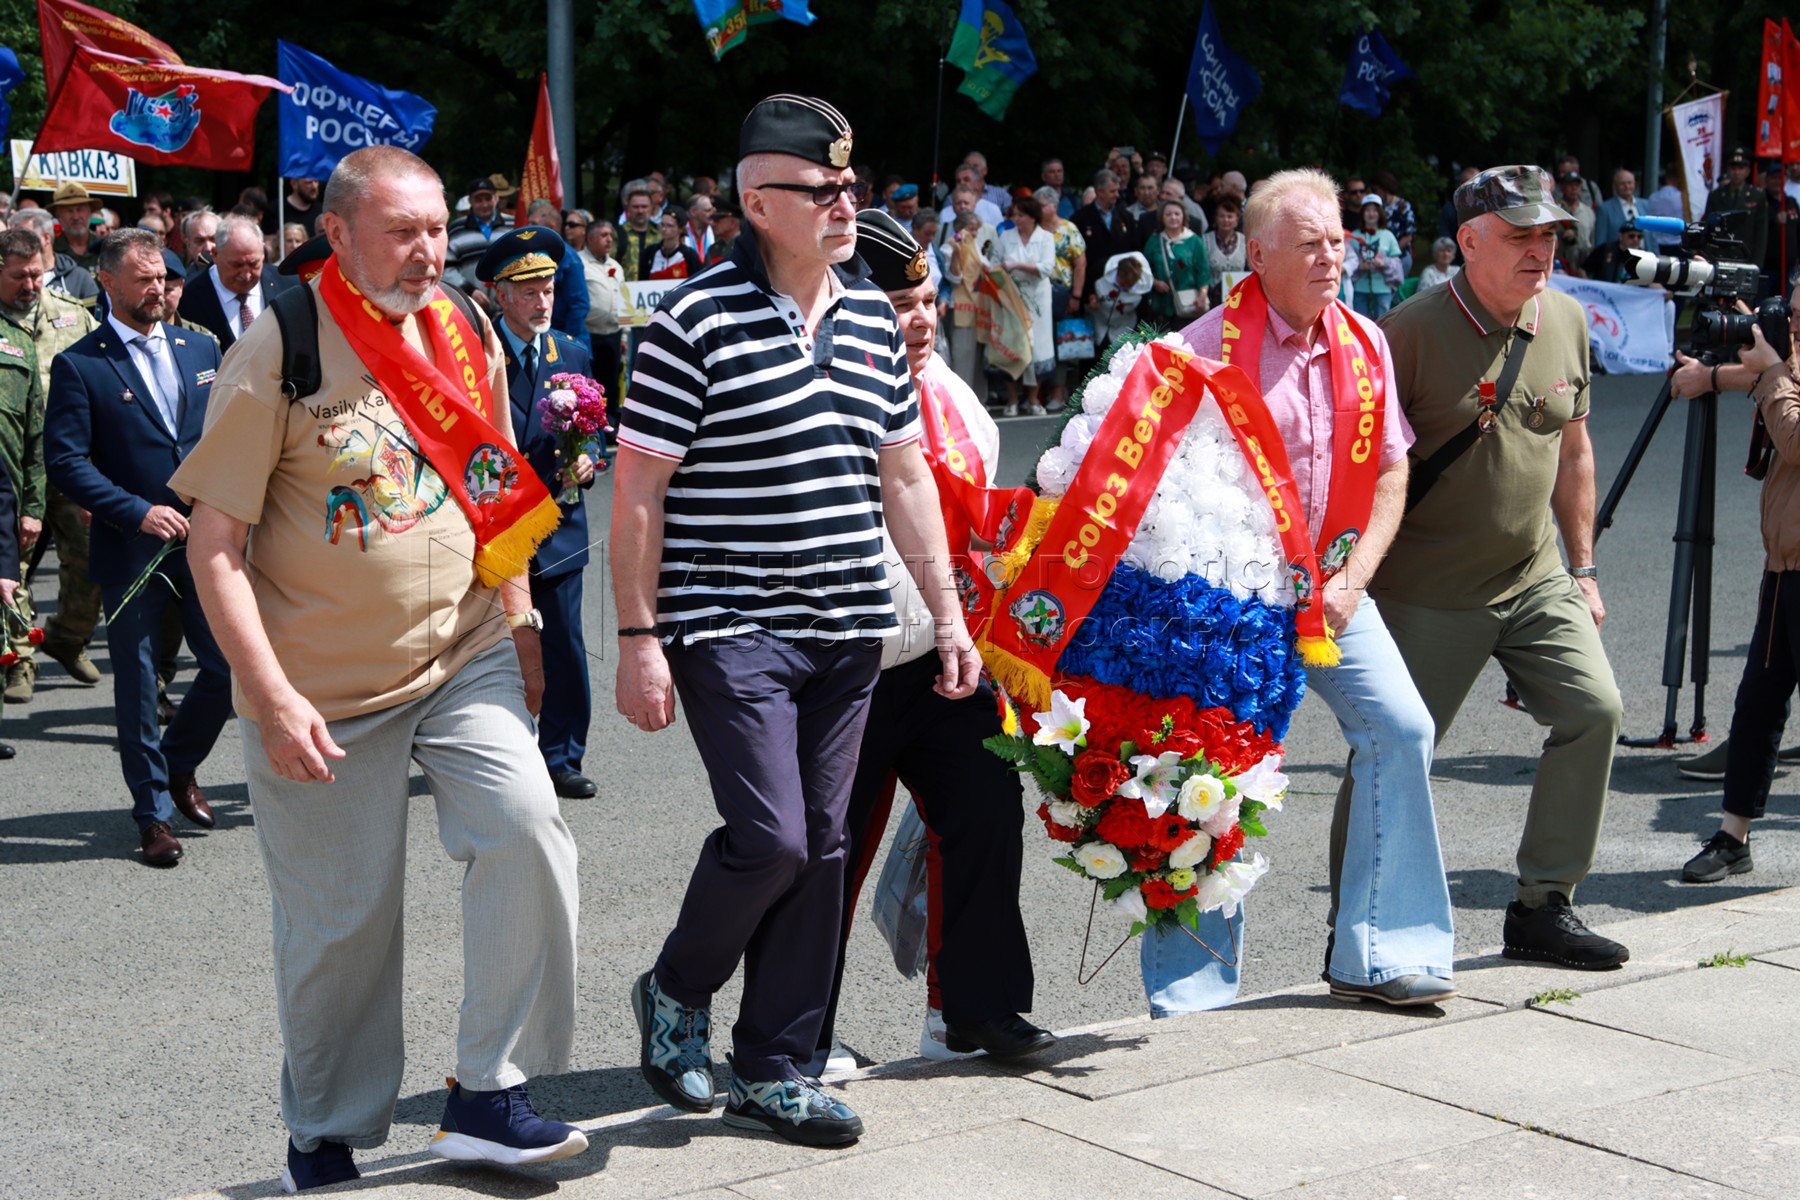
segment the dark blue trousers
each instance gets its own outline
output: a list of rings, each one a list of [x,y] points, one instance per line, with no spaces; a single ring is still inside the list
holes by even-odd
[[[550,773],[580,772],[591,718],[591,689],[582,620],[583,573],[580,569],[548,578],[532,575],[530,582],[533,605],[542,613],[546,625],[542,635],[545,688],[538,723],[538,744]]]
[[[232,709],[229,668],[212,635],[192,582],[185,551],[166,557],[157,569],[168,581],[153,578],[128,604],[120,604],[129,585],[104,586],[101,593],[107,617],[106,633],[114,681],[115,714],[122,771],[133,801],[132,815],[140,827],[154,820],[173,821],[170,776],[194,773],[212,749]],[[165,609],[177,605],[189,647],[198,664],[198,672],[166,729],[159,731],[156,715],[157,669]]]
[[[656,965],[658,986],[684,1006],[706,1006],[743,961],[745,974],[740,1014],[733,1031],[735,1071],[745,1080],[761,1082],[797,1077],[798,1067],[810,1060],[831,994],[837,961],[847,852],[846,807],[880,655],[874,641],[786,640],[760,633],[669,647],[668,660],[681,705],[706,768],[723,825],[705,839],[677,920]]]

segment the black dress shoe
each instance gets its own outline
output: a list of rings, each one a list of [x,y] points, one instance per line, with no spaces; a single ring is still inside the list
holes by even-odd
[[[10,744],[4,743],[0,743],[0,761],[12,759],[16,754],[16,749]]]
[[[146,864],[155,867],[172,867],[178,864],[183,854],[181,843],[174,835],[168,823],[160,821],[152,821],[141,828],[141,845]]]
[[[1009,1015],[969,1024],[960,1024],[947,1021],[945,1045],[955,1053],[971,1053],[978,1050],[985,1051],[989,1057],[999,1059],[1015,1059],[1039,1052],[1055,1044],[1057,1039],[1053,1033],[1035,1026],[1016,1014]]]
[[[1516,960],[1542,961],[1576,969],[1601,970],[1618,968],[1629,960],[1629,951],[1621,944],[1594,933],[1575,915],[1566,897],[1559,893],[1550,893],[1544,904],[1536,908],[1528,908],[1516,900],[1509,905],[1505,916],[1503,957]]]
[[[597,795],[597,786],[592,780],[577,772],[569,771],[552,774],[553,785],[557,795],[562,798],[583,799],[592,798]]]
[[[216,825],[216,819],[193,774],[171,776],[170,787],[173,803],[186,819],[201,829],[212,830]]]

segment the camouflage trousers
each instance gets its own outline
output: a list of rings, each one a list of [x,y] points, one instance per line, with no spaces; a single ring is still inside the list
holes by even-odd
[[[100,589],[88,577],[89,529],[82,523],[80,506],[53,487],[48,496],[46,526],[53,539],[59,563],[58,577],[57,612],[46,624],[46,642],[57,647],[77,650],[85,648],[91,640],[100,619],[102,606]]]

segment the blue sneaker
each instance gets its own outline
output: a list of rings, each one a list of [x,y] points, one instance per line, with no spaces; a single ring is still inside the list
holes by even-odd
[[[715,1105],[715,1085],[710,1049],[710,1007],[692,1008],[680,1004],[659,990],[652,970],[637,979],[632,991],[632,1006],[641,1036],[641,1073],[659,1097],[672,1106],[700,1113],[710,1112]]]
[[[818,1147],[842,1146],[856,1142],[864,1131],[862,1121],[847,1105],[825,1093],[817,1079],[791,1079],[774,1082],[754,1082],[741,1079],[733,1066],[723,1121],[727,1126],[772,1133],[797,1144]]]
[[[475,1092],[460,1088],[451,1077],[444,1118],[429,1148],[441,1158],[457,1161],[519,1165],[567,1158],[588,1149],[586,1134],[574,1126],[542,1118],[533,1107],[524,1084],[497,1091]]]
[[[300,1191],[358,1179],[361,1174],[353,1162],[351,1149],[343,1142],[323,1140],[314,1151],[300,1152],[290,1138],[287,1154],[287,1165],[281,1177],[282,1186],[289,1195]]]

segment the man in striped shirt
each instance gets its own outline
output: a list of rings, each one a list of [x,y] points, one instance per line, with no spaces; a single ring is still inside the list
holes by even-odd
[[[883,639],[899,631],[882,564],[883,517],[932,614],[942,671],[935,686],[949,699],[972,694],[980,669],[953,591],[934,482],[918,448],[918,410],[894,310],[855,254],[855,184],[849,123],[828,103],[786,94],[759,102],[741,128],[738,174],[746,225],[732,256],[667,296],[646,330],[622,414],[612,530],[621,656],[617,679],[618,711],[646,732],[670,725],[678,691],[725,823],[705,841],[673,932],[633,992],[645,1078],[667,1103],[704,1113],[713,1107],[710,999],[745,962],[744,998],[734,1032],[726,1123],[813,1145],[847,1145],[862,1133],[861,1120],[799,1069],[811,1059],[835,972],[846,860],[845,809]]]

